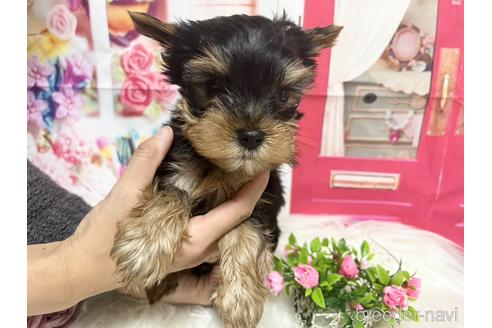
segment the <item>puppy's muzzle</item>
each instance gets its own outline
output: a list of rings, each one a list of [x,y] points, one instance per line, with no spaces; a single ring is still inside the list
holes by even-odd
[[[265,138],[265,133],[262,131],[257,129],[255,130],[248,130],[242,129],[237,131],[238,141],[242,146],[248,150],[253,150],[260,146],[263,142]]]

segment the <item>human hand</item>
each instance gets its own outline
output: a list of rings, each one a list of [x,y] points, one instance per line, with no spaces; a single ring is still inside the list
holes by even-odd
[[[151,137],[140,145],[131,159],[127,169],[109,193],[82,221],[74,234],[58,245],[56,253],[63,262],[66,273],[66,284],[73,304],[90,296],[121,287],[114,263],[110,257],[118,222],[129,215],[130,210],[140,201],[141,191],[152,182],[155,172],[172,144],[172,130],[167,126],[159,131],[158,135]],[[269,177],[269,173],[261,173],[242,188],[234,198],[222,204],[208,213],[191,219],[187,229],[188,238],[184,241],[172,268],[173,272],[179,271],[196,266],[204,262],[214,262],[218,256],[216,240],[240,223],[250,215],[266,186]],[[182,279],[182,287],[177,290],[175,295],[165,298],[164,301],[181,303],[183,299],[188,303],[209,304],[203,300],[213,292],[210,278],[195,279],[185,275]],[[192,289],[186,287],[201,283],[205,292],[197,293],[196,300],[183,294]]]

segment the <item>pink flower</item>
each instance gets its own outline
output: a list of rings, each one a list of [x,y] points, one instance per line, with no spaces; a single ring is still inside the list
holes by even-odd
[[[278,272],[277,271],[273,271],[269,273],[269,274],[266,281],[268,289],[275,295],[277,296],[284,288],[285,287],[284,280],[283,276]]]
[[[56,139],[53,144],[53,151],[55,155],[63,159],[67,162],[75,165],[79,165],[88,157],[90,152],[85,142],[77,136],[74,132],[67,128],[60,131]]]
[[[28,91],[27,96],[27,121],[32,123],[36,125],[36,126],[40,128],[44,126],[43,120],[42,111],[46,109],[48,105],[46,101],[42,100],[36,98],[33,92]]]
[[[365,259],[361,259],[359,265],[360,269],[364,270],[365,269],[367,268],[367,261]]]
[[[154,58],[152,53],[142,44],[138,44],[126,51],[121,57],[121,65],[126,74],[141,73],[147,72],[151,69],[153,62]]]
[[[48,31],[56,38],[61,41],[67,41],[71,39],[75,34],[76,29],[77,25],[77,20],[75,16],[70,12],[66,6],[62,4],[58,4],[51,9],[48,13],[46,17],[46,23]]]
[[[66,69],[64,73],[64,81],[63,81],[65,85],[76,86],[82,82],[88,81],[92,77],[93,69],[92,64],[88,61],[86,59],[81,53],[75,53],[66,59]]]
[[[356,278],[359,272],[359,271],[355,262],[351,256],[348,255],[343,258],[339,271],[340,274],[347,278],[351,279]]]
[[[141,115],[148,107],[152,101],[152,89],[153,83],[152,79],[146,76],[133,74],[128,76],[125,82],[123,83],[121,92],[119,96],[121,103],[125,106],[124,113],[128,115]]]
[[[354,303],[350,303],[350,306],[353,310],[358,311],[363,311],[364,309],[364,308],[361,304],[353,302]]]
[[[294,269],[295,280],[302,286],[305,288],[312,288],[317,286],[319,281],[319,274],[316,269],[311,266],[307,265],[299,264]]]
[[[47,90],[49,86],[48,79],[53,72],[53,68],[48,64],[41,64],[37,56],[31,56],[27,62],[27,84],[28,88],[32,88],[36,86],[43,89]]]
[[[169,83],[163,75],[159,73],[155,73],[157,74],[153,74],[153,89],[155,97],[159,102],[170,104],[176,98],[177,94],[177,87]]]
[[[77,93],[71,87],[65,87],[67,88],[62,88],[61,92],[53,92],[52,97],[53,101],[58,104],[55,115],[56,119],[71,118],[75,118],[75,119],[79,117],[79,110],[83,103],[81,96]]]
[[[420,289],[422,285],[422,281],[421,279],[416,277],[412,277],[408,282],[405,287],[406,287],[406,293],[409,298],[416,299],[418,298],[420,293]]]
[[[390,309],[395,310],[399,308],[406,310],[408,309],[408,300],[404,288],[394,285],[390,286],[385,286],[384,291],[383,301]]]

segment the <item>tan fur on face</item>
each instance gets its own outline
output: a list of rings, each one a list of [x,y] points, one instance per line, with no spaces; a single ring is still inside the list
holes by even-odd
[[[221,52],[218,48],[213,47],[209,47],[202,50],[203,54],[201,56],[191,59],[185,66],[184,78],[189,81],[198,82],[202,82],[209,77],[198,73],[208,73],[214,75],[224,76],[228,74],[229,68],[229,61],[227,56]]]
[[[285,122],[267,117],[260,118],[254,123],[244,122],[228,114],[219,103],[215,101],[199,120],[195,119],[190,120],[183,130],[184,134],[190,141],[197,152],[227,172],[234,172],[246,175],[250,177],[262,171],[273,169],[284,163],[292,163],[295,156],[295,140],[297,125],[297,121],[289,121]],[[250,128],[261,129],[265,134],[265,141],[253,152],[248,152],[237,143],[237,130]]]
[[[304,89],[308,87],[313,83],[315,75],[313,67],[307,67],[303,65],[302,61],[296,60],[286,66],[284,74],[284,78],[282,84],[285,86],[300,92],[304,91]]]
[[[259,230],[247,223],[243,223],[224,236],[219,242],[219,249],[221,254],[220,265],[220,281],[216,292],[212,300],[226,328],[252,328],[256,327],[263,313],[264,299],[267,292],[264,283],[265,269],[272,266],[266,262],[271,261],[271,255]]]
[[[167,275],[181,244],[189,220],[191,216],[190,209],[190,203],[184,195],[175,191],[157,191],[157,183],[152,187],[147,188],[143,193],[143,201],[131,211],[129,217],[119,222],[114,244],[110,255],[115,261],[122,281],[125,286],[133,290],[137,290],[142,286],[148,288],[153,286]]]

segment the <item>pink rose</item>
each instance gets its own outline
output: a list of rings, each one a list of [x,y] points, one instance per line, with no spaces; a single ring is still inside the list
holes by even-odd
[[[319,281],[319,274],[316,269],[311,266],[307,265],[300,264],[294,268],[294,271],[295,279],[299,284],[305,288],[313,288],[317,286]]]
[[[269,273],[269,274],[266,281],[268,289],[275,295],[277,296],[284,288],[285,287],[284,280],[283,276],[278,272],[277,271],[273,271]]]
[[[127,115],[142,115],[144,111],[148,108],[152,101],[152,90],[153,82],[151,77],[141,75],[133,74],[128,76],[124,83],[123,83],[121,92],[119,97],[121,102],[125,107],[123,113]]]
[[[408,301],[407,296],[404,289],[395,285],[391,285],[393,286],[388,286],[384,288],[384,292],[383,301],[390,309],[395,310],[399,308],[406,310],[408,309]]]
[[[353,302],[354,303],[350,303],[350,306],[353,310],[358,311],[363,311],[364,309],[364,308],[361,304]]]
[[[154,60],[153,55],[143,44],[137,44],[125,52],[121,57],[121,65],[126,74],[141,73],[148,72],[151,68]]]
[[[71,39],[75,34],[76,29],[77,25],[77,20],[75,16],[70,12],[66,6],[62,4],[58,4],[51,9],[48,13],[46,17],[46,23],[48,31],[56,38],[62,41],[67,41]]]
[[[166,80],[165,76],[159,73],[155,73],[153,76],[153,83],[154,81],[153,89],[155,97],[159,102],[170,104],[176,98],[177,94],[177,87],[171,84]]]
[[[406,292],[407,296],[413,299],[417,299],[419,297],[420,289],[422,284],[422,280],[421,279],[416,277],[412,277],[408,282],[405,287],[406,287]]]
[[[343,258],[339,271],[340,274],[347,278],[351,279],[356,278],[359,272],[359,271],[355,262],[352,258],[352,257],[348,255]]]

